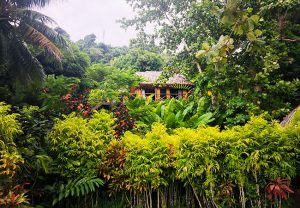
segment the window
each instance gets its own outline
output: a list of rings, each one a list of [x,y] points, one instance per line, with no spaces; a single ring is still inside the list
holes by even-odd
[[[181,99],[183,98],[183,91],[182,90],[178,90],[178,98]]]
[[[160,100],[165,100],[167,98],[166,95],[166,88],[161,88],[160,91]]]
[[[183,97],[183,91],[178,89],[170,89],[170,97],[173,98],[178,99],[182,99]]]
[[[178,89],[170,89],[170,97],[173,98],[178,98]]]
[[[152,95],[152,99],[155,100],[155,89],[153,88],[148,88],[146,89],[142,89],[142,96],[145,98]]]

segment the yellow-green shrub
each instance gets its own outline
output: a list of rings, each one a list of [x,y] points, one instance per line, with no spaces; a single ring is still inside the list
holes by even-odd
[[[102,111],[100,112],[95,112],[92,118],[88,119],[76,116],[74,113],[67,116],[62,120],[58,120],[49,135],[49,138],[53,155],[57,163],[58,170],[62,176],[70,177],[85,176],[95,176],[98,163],[100,162],[103,156],[105,141],[109,141],[113,138],[114,132],[113,130],[114,120],[111,115]]]
[[[105,154],[105,158],[103,162],[100,166],[100,172],[104,178],[112,184],[113,189],[119,191],[120,189],[136,192],[143,192],[149,190],[154,190],[168,185],[168,181],[170,181],[172,172],[168,171],[172,166],[173,154],[174,146],[176,145],[177,141],[174,136],[169,135],[166,131],[166,127],[161,124],[154,124],[151,131],[145,135],[137,135],[130,132],[126,132],[122,140],[113,140],[108,146]]]
[[[161,188],[173,184],[177,181],[192,187],[193,192],[200,206],[205,207],[207,202],[222,207],[245,207],[258,206],[263,203],[268,203],[264,193],[268,182],[280,177],[290,179],[296,176],[297,159],[299,155],[299,135],[298,124],[285,129],[275,122],[270,123],[261,117],[254,117],[244,126],[236,126],[231,129],[221,130],[217,127],[208,127],[202,126],[197,129],[181,128],[174,130],[172,134],[167,133],[165,125],[159,124],[154,124],[151,131],[144,135],[127,132],[121,141],[115,141],[109,144],[109,156],[105,160],[106,168],[105,175],[114,180],[107,180],[113,183],[112,186],[122,190],[138,191],[147,193],[155,190],[161,193]],[[110,169],[109,164],[113,164],[118,171]],[[112,155],[116,153],[116,159]]]
[[[7,105],[0,101],[0,207],[12,207],[16,206],[16,202],[20,206],[27,203],[27,198],[25,194],[22,189],[17,190],[12,187],[20,187],[15,185],[16,177],[14,177],[18,168],[24,163],[24,161],[21,155],[18,151],[17,147],[15,143],[16,136],[20,135],[22,132],[20,123],[17,120],[18,114],[11,113],[11,106]]]
[[[270,123],[260,117],[254,117],[244,126],[237,126],[229,130],[220,131],[217,127],[201,127],[195,130],[191,129],[178,129],[175,134],[180,137],[181,143],[176,155],[175,166],[178,178],[183,181],[191,184],[196,194],[206,197],[214,203],[224,206],[224,200],[230,198],[231,203],[235,199],[235,203],[240,202],[240,207],[247,203],[251,200],[258,205],[262,200],[266,200],[263,196],[264,189],[268,181],[281,177],[290,179],[295,176],[296,172],[297,162],[296,156],[297,152],[295,141],[280,127],[278,123]],[[231,190],[226,197],[224,195],[224,187]],[[237,188],[239,195],[234,196],[234,187]]]
[[[142,192],[151,189],[156,189],[162,186],[167,186],[170,175],[167,175],[165,171],[172,166],[171,157],[170,158],[173,142],[172,137],[167,134],[165,126],[161,124],[154,124],[152,127],[152,131],[143,136],[136,135],[129,132],[125,133],[125,135],[122,141],[124,144],[127,151],[126,160],[124,168],[125,174],[130,177],[125,182],[129,190],[133,190]]]
[[[11,108],[12,107],[2,102],[0,102],[0,176],[3,175],[14,175],[16,170],[17,169],[19,165],[23,163],[23,160],[16,147],[14,140],[16,136],[22,133],[21,127],[17,119],[18,114],[10,113]]]

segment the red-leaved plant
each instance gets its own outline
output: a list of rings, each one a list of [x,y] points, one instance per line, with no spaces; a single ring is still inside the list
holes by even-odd
[[[24,185],[28,185],[26,184],[22,185],[16,185],[13,189],[8,191],[9,192],[5,194],[5,193],[0,191],[0,207],[4,206],[5,207],[18,207],[22,205],[29,204],[29,200],[26,194],[28,193],[28,189],[27,191],[24,187]]]
[[[114,116],[117,120],[116,121],[115,134],[116,137],[119,138],[127,131],[134,129],[136,127],[135,120],[130,116],[129,111],[125,104],[124,103],[120,103],[114,111]]]
[[[287,200],[288,198],[288,194],[290,193],[294,193],[294,192],[290,187],[290,181],[287,179],[278,178],[274,180],[273,180],[267,185],[266,190],[267,194],[267,198],[271,201],[272,201],[275,199],[280,199]]]
[[[76,112],[83,115],[84,117],[88,117],[92,114],[92,110],[90,105],[87,101],[87,98],[90,91],[89,89],[85,89],[82,91],[83,90],[79,88],[79,85],[73,85],[70,91],[64,96],[63,95],[61,99],[65,104],[66,106],[63,112],[67,114],[72,112]]]

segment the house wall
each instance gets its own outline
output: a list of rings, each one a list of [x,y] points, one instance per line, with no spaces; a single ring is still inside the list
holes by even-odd
[[[162,87],[146,86],[148,87],[139,86],[141,87],[131,89],[131,95],[134,96],[139,96],[144,97],[149,96],[149,93],[144,93],[153,90],[154,98],[154,100],[158,101],[164,99],[164,98],[169,99],[176,96],[177,97],[179,97],[183,99],[187,99],[188,97],[188,91],[186,90],[181,89],[176,89],[181,91],[176,95],[171,93],[172,89],[174,89],[176,88],[171,88],[168,86],[160,88]],[[164,93],[161,93],[161,89],[165,89],[165,96]]]

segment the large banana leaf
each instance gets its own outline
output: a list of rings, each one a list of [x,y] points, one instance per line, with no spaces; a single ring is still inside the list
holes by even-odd
[[[205,125],[210,123],[211,122],[215,120],[215,118],[213,118],[214,114],[210,112],[206,113],[199,117],[195,123],[194,124],[193,128],[196,128],[201,125]]]
[[[132,113],[131,113],[138,121],[142,121],[145,125],[150,125],[155,122],[163,123],[169,128],[174,128],[185,127],[196,128],[200,125],[208,124],[214,120],[214,114],[209,112],[210,113],[204,113],[208,110],[206,108],[205,110],[206,100],[202,99],[197,103],[193,101],[178,100],[174,99],[163,101],[158,103],[154,102],[143,101],[134,99],[135,100],[127,102],[127,106]]]

